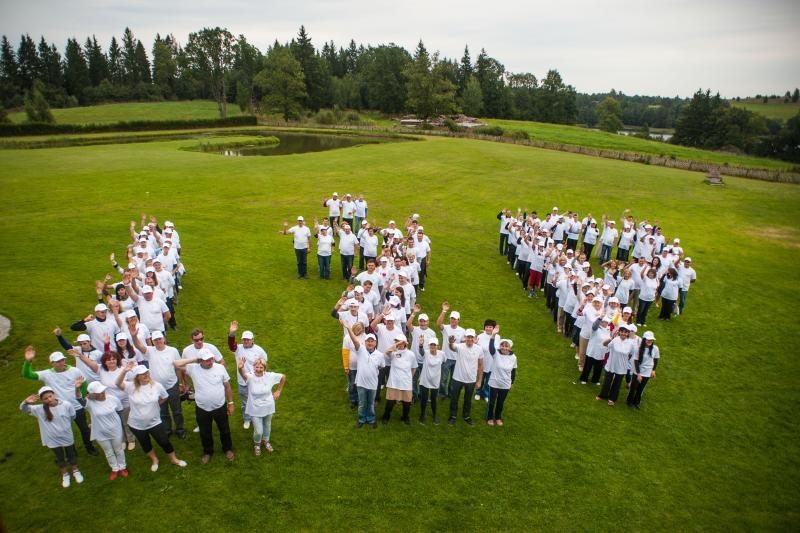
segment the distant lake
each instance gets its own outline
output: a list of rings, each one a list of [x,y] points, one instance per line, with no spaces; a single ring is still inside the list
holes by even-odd
[[[255,145],[251,147],[245,146],[233,148],[224,148],[215,152],[226,156],[235,157],[262,156],[275,156],[325,151],[362,145],[394,141],[395,139],[341,135],[332,135],[288,132],[282,131],[260,131],[259,135],[274,136],[280,140],[280,144],[267,146],[261,145]]]

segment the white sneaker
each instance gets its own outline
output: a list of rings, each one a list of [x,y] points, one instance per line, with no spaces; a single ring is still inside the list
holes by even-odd
[[[79,470],[76,470],[72,472],[72,474],[78,484],[82,483],[84,480],[84,478],[82,474]]]
[[[199,426],[198,426],[193,429],[194,434],[195,433],[199,433],[200,429],[199,430]]]
[[[244,429],[250,429],[251,425],[251,421],[249,420],[245,420],[243,426]]]
[[[151,464],[151,471],[154,472],[158,471],[159,467],[159,463],[158,462]]]
[[[64,474],[62,477],[62,486],[63,488],[67,488],[69,487],[71,483],[69,474]]]
[[[174,465],[182,468],[187,466],[187,462],[183,460],[179,460],[177,463],[173,463],[176,464]]]
[[[481,399],[480,396],[481,395],[476,394],[474,398],[474,400],[479,401]]]
[[[129,451],[134,450],[136,445],[135,442],[130,442],[127,444],[127,448]]]
[[[487,396],[486,398],[485,396],[484,400],[487,404],[489,402],[489,398]]]

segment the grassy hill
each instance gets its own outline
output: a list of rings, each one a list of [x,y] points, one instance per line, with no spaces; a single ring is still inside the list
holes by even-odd
[[[781,120],[786,120],[796,115],[800,112],[800,103],[785,103],[781,100],[770,100],[767,104],[759,100],[739,101],[731,101],[731,105],[749,110],[769,118]]]
[[[800,276],[791,266],[800,260],[800,187],[732,178],[723,189],[706,186],[696,173],[476,140],[429,138],[421,142],[379,144],[299,156],[235,158],[179,150],[197,140],[1,151],[0,182],[4,195],[0,247],[4,250],[0,311],[13,320],[12,336],[0,345],[0,452],[7,454],[0,467],[0,516],[8,530],[73,530],[77,519],[83,528],[165,530],[271,529],[334,530],[555,530],[628,528],[634,530],[788,530],[796,523],[800,473],[797,456],[799,402],[793,375],[796,294]],[[186,346],[192,327],[205,327],[206,339],[224,349],[228,322],[237,319],[269,353],[270,368],[288,376],[273,424],[274,454],[255,459],[238,408],[232,424],[237,460],[228,466],[220,454],[203,467],[198,435],[173,443],[190,465],[183,471],[165,464],[154,475],[139,448],[128,454],[131,478],[108,483],[104,459],[79,456],[86,483],[63,490],[50,452],[41,447],[35,422],[18,411],[19,402],[39,386],[19,377],[24,346],[32,343],[39,349],[35,369],[46,368],[46,354],[58,348],[51,331],[89,313],[94,305],[93,280],[110,271],[108,253],[123,254],[128,222],[145,212],[173,220],[181,234],[187,271],[171,345]],[[519,376],[507,402],[504,428],[391,424],[376,430],[354,430],[355,414],[347,407],[340,353],[341,329],[328,313],[344,287],[343,281],[318,281],[312,253],[310,280],[295,280],[291,239],[278,233],[284,218],[325,216],[319,201],[333,191],[366,194],[370,219],[382,224],[417,212],[434,243],[430,281],[418,303],[435,317],[444,299],[461,312],[465,327],[479,327],[487,316],[497,320],[519,356]],[[668,236],[680,236],[699,273],[684,315],[669,323],[650,320],[663,358],[639,412],[594,401],[595,391],[578,385],[572,349],[556,332],[541,300],[528,300],[497,250],[497,212],[504,207],[549,210],[553,205],[596,215],[632,208],[636,216],[660,221]],[[193,427],[192,407],[186,407],[189,428]]]
[[[139,102],[106,104],[94,106],[57,109],[51,109],[57,123],[66,124],[101,124],[125,121],[160,120],[185,120],[218,118],[219,114],[217,105],[214,101],[199,100],[189,101]],[[8,113],[11,122],[20,123],[26,120],[25,112]],[[237,116],[242,113],[237,105],[228,104],[228,116]]]

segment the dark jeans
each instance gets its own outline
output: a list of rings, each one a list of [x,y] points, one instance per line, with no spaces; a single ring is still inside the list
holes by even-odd
[[[419,379],[424,365],[418,363],[417,369],[413,376],[412,381],[412,386],[413,400],[416,401],[419,396],[419,388],[420,390]]]
[[[170,442],[165,424],[163,422],[152,428],[145,430],[130,428],[138,441],[144,453],[149,453],[152,449],[152,445],[150,439],[151,436],[167,455],[174,452],[174,449]]]
[[[500,255],[504,255],[506,252],[506,248],[508,241],[508,236],[510,236],[506,233],[501,233],[500,236],[499,247],[499,251]]]
[[[514,260],[516,253],[516,246],[512,244],[509,242],[507,246],[507,259],[508,263],[512,265],[512,269],[513,267]]]
[[[351,405],[358,405],[358,395],[357,388],[355,382],[357,374],[357,370],[351,369],[347,375],[348,379],[348,397]]]
[[[480,388],[476,390],[476,394],[482,399],[488,399],[490,396],[490,388],[488,383],[491,377],[491,372],[484,372],[483,374],[482,383]]]
[[[196,406],[196,417],[197,423],[200,429],[200,436],[204,454],[208,455],[212,455],[214,451],[214,441],[212,431],[212,420],[216,423],[220,433],[220,437],[223,451],[226,452],[232,450],[232,442],[228,415],[226,405],[224,405],[212,411],[206,411]]]
[[[55,455],[56,459],[56,464],[61,468],[65,468],[69,464],[74,466],[77,465],[77,453],[74,444],[68,446],[51,448]]]
[[[297,264],[297,273],[299,277],[307,277],[307,259],[308,249],[295,249],[296,258]]]
[[[628,260],[629,253],[629,249],[618,248],[617,250],[616,259],[618,261],[623,261],[627,262]]]
[[[601,252],[600,259],[601,263],[604,263],[610,260],[613,247],[612,245],[607,245],[603,244],[601,248]]]
[[[424,289],[425,285],[425,280],[427,276],[427,257],[420,259],[419,285],[419,288]]]
[[[510,389],[498,389],[491,386],[490,390],[487,414],[487,420],[501,420],[504,403]]]
[[[577,248],[578,239],[572,239],[568,238],[567,241],[567,249],[575,251]]]
[[[603,361],[587,356],[585,359],[584,368],[580,375],[579,380],[581,382],[585,382],[589,381],[589,376],[591,371],[591,383],[596,384],[600,382],[600,378],[603,367]]]
[[[319,269],[319,273],[320,279],[330,279],[331,270],[331,256],[329,255],[327,256],[317,255]]]
[[[471,408],[472,396],[474,392],[475,383],[464,383],[452,378],[450,386],[450,418],[455,419],[457,415],[459,396],[463,388],[464,392],[464,398],[462,411],[462,415],[465,420],[471,418]]]
[[[648,312],[650,307],[653,303],[653,301],[645,301],[640,299],[639,301],[637,314],[636,321],[637,324],[645,324]]]
[[[679,295],[679,308],[680,314],[683,314],[686,300],[688,295],[688,290],[680,290]]]
[[[375,401],[380,401],[380,391],[384,386],[388,378],[389,373],[391,368],[390,366],[383,366],[378,371],[378,385],[376,389]]]
[[[161,404],[160,411],[161,420],[169,434],[173,431],[173,423],[175,431],[184,431],[184,420],[181,403],[179,387],[178,382],[172,387],[167,389],[168,397],[167,401]]]
[[[674,300],[664,298],[662,294],[661,301],[661,309],[659,318],[668,320],[671,319],[672,312],[676,301]]]
[[[627,404],[632,406],[639,407],[641,400],[642,395],[647,384],[650,378],[648,377],[642,377],[641,384],[638,380],[638,376],[634,376],[632,380],[631,384],[627,398]]]
[[[430,398],[431,410],[433,416],[436,417],[437,413],[437,389],[429,389],[423,386],[419,386],[419,394],[421,410],[421,416],[425,416],[426,409],[429,398]]]
[[[450,379],[452,375],[455,365],[455,360],[446,359],[442,365],[441,374],[441,381],[439,391],[440,396],[444,397],[448,396]]]
[[[365,269],[366,259],[364,255],[364,248],[361,246],[359,246],[359,271],[363,271]]]
[[[625,377],[625,374],[617,374],[609,372],[606,372],[605,379],[599,395],[601,399],[609,400],[613,402],[617,401],[618,396],[622,381]]]
[[[169,327],[175,329],[177,325],[175,315],[176,317],[175,308],[175,303],[173,298],[167,298],[166,304],[170,313],[170,318],[168,322]]]
[[[354,256],[350,255],[340,254],[341,259],[342,273],[344,281],[350,279],[351,272],[354,262]]]
[[[80,431],[83,443],[87,450],[94,449],[90,436],[91,432],[90,428],[87,422],[85,410],[84,408],[79,408],[81,409],[76,409],[76,416],[74,420]]]
[[[583,244],[583,248],[585,255],[586,253],[587,261],[591,259],[591,254],[595,245],[593,244],[589,244],[584,242]]]

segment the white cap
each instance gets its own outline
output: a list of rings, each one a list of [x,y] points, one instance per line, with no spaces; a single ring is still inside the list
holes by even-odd
[[[148,294],[153,293],[153,288],[149,285],[145,285],[141,290],[142,294]]]
[[[370,333],[365,336],[365,340],[377,340],[375,335],[371,333]]]
[[[49,359],[50,362],[55,362],[60,361],[66,359],[66,358],[62,352],[54,352],[50,354]]]
[[[146,373],[150,371],[149,370],[146,366],[140,364],[134,367],[131,372],[135,376],[141,375]]]
[[[680,243],[680,239],[676,237],[673,242],[676,243]]]
[[[349,307],[355,306],[357,307],[360,305],[358,301],[352,298],[349,298],[345,303],[346,306]]]
[[[652,225],[648,224],[646,224],[645,227],[645,229],[652,229]]]
[[[598,296],[595,296],[592,301],[595,302],[603,304],[603,299]]]
[[[392,295],[389,299],[389,303],[393,306],[400,305],[401,301],[400,302],[400,298],[395,295]]]
[[[251,331],[248,330],[243,332],[241,337],[244,341],[244,339],[252,340],[254,339],[254,335],[252,331]]]
[[[419,227],[418,225],[417,231],[418,233],[423,232],[424,234],[424,227],[420,225]]]
[[[124,317],[125,319],[138,317],[137,316],[136,313],[133,309],[129,309],[129,310],[125,312]]]
[[[418,318],[420,320],[424,320],[428,321],[429,319],[428,315],[425,313],[421,313]]]
[[[77,338],[77,342],[91,342],[91,338],[88,334],[82,333],[84,334],[80,334]]]
[[[383,320],[386,321],[390,321],[394,322],[395,320],[395,316],[392,314],[388,314],[390,315],[384,315]]]
[[[146,267],[145,272],[146,273],[152,273],[156,272],[154,267],[150,266],[151,267]]]
[[[151,335],[151,340],[156,340],[165,338],[161,331],[153,331]]]
[[[500,340],[499,344],[501,344],[505,343],[509,345],[509,347],[513,347],[513,342],[509,339],[505,339],[505,338]]]
[[[136,264],[134,263],[130,263],[127,265],[127,269],[129,270],[136,269]]]
[[[454,319],[460,319],[460,313],[457,311],[452,311],[449,316],[449,318]]]
[[[88,384],[87,391],[90,393],[97,394],[102,393],[108,388],[99,381],[94,381]]]
[[[210,351],[206,349],[202,349],[198,354],[198,358],[203,361],[207,360],[212,359],[214,358],[214,354]]]
[[[690,257],[686,257],[684,260],[684,262],[692,262],[692,259]]]
[[[120,332],[115,335],[115,340],[119,341],[120,340],[127,340],[127,334],[123,332]]]
[[[359,285],[354,288],[354,292],[358,293],[362,293],[364,292],[364,288],[363,287]]]
[[[165,221],[164,226],[167,227],[174,227],[174,224],[170,221]]]
[[[636,331],[636,327],[634,325],[630,324],[624,324],[620,326],[620,329],[625,329],[632,332]]]
[[[556,245],[556,249],[558,250],[562,250],[563,249],[563,245],[564,244],[560,243]]]
[[[609,290],[611,289],[610,285],[606,284],[605,283],[602,287],[603,290]]]
[[[628,306],[627,305],[624,309],[623,307],[622,313],[628,313],[632,314],[632,308]]]
[[[103,303],[99,303],[95,306],[94,311],[96,312],[108,311],[108,307]]]
[[[172,241],[169,239],[165,239],[163,242],[163,247],[171,247],[172,245]]]
[[[399,335],[394,337],[394,342],[402,342],[407,344],[408,342],[407,338],[406,337],[402,335]]]
[[[438,347],[439,346],[439,342],[438,338],[434,336],[435,337],[430,337],[428,341],[428,345],[434,344]]]
[[[654,333],[651,331],[646,331],[643,335],[642,339],[643,338],[645,340],[653,340],[654,342],[655,338]]]
[[[619,304],[619,300],[617,297],[613,296],[609,298],[608,303],[614,303]]]
[[[299,221],[304,221],[304,217],[302,216],[298,216],[296,220]]]
[[[152,260],[153,264],[157,263],[161,263],[162,261],[162,256],[157,256]]]
[[[558,207],[555,206],[551,209],[554,211],[558,211]]]
[[[591,266],[591,264],[587,261],[582,263],[581,268],[590,268]]]
[[[54,391],[51,387],[47,386],[43,386],[38,390],[38,394],[40,397],[45,393],[50,392],[54,393]]]
[[[476,333],[474,329],[470,328],[465,330],[465,337],[471,336],[474,337],[476,336]]]
[[[418,220],[420,216],[419,214],[415,213],[412,216],[412,220]]]
[[[338,193],[337,192],[333,192],[332,195],[333,196],[338,196]]]
[[[390,224],[395,224],[395,221],[393,220],[391,220],[387,223]]]

